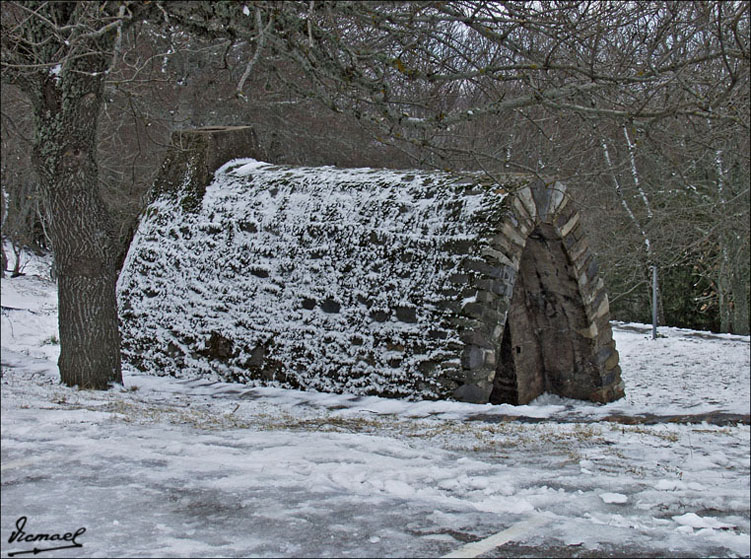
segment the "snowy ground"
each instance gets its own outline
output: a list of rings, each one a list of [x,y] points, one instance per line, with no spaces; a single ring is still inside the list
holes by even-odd
[[[75,538],[82,547],[48,552],[53,557],[444,556],[749,556],[749,427],[734,418],[749,414],[749,338],[662,327],[663,339],[649,340],[645,325],[614,324],[628,397],[603,407],[544,395],[529,406],[488,406],[446,402],[411,402],[149,377],[125,371],[124,387],[105,392],[80,391],[58,385],[55,286],[41,277],[44,267],[30,265],[25,276],[2,281],[2,550],[4,554],[69,544],[65,542],[8,542],[23,515],[26,534],[84,532]]]

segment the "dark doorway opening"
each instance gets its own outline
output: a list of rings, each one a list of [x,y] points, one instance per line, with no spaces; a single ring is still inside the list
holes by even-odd
[[[585,399],[594,391],[597,375],[593,353],[594,341],[585,335],[588,324],[585,310],[572,264],[552,226],[540,225],[530,235],[523,251],[506,321],[490,399],[491,403],[526,404],[545,392],[571,398]]]

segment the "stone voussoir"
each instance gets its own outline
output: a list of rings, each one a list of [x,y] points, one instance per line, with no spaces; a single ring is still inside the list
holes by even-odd
[[[516,191],[516,195],[522,204],[527,214],[535,225],[539,223],[539,217],[535,203],[531,192],[530,187],[525,187]]]

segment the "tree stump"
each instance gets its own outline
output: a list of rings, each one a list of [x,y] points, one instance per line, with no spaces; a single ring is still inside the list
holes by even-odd
[[[175,131],[172,135],[172,145],[166,156],[151,192],[149,203],[161,196],[171,194],[181,196],[180,203],[185,211],[194,212],[200,206],[206,188],[210,183],[216,170],[226,162],[236,158],[248,158],[265,159],[254,130],[251,126],[227,126],[225,127],[208,127]]]

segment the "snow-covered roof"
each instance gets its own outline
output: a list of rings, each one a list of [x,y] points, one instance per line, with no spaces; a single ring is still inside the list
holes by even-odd
[[[461,307],[476,301],[477,288],[466,283],[468,261],[486,265],[481,255],[505,211],[504,194],[527,183],[528,177],[510,174],[502,185],[477,176],[441,172],[282,167],[247,159],[231,161],[217,170],[197,212],[185,212],[172,196],[162,196],[146,209],[119,282],[126,358],[147,368],[179,376],[199,372],[219,377],[331,391],[429,397],[447,396],[457,387],[446,379],[461,376]],[[510,265],[505,279],[513,278],[514,270]]]

